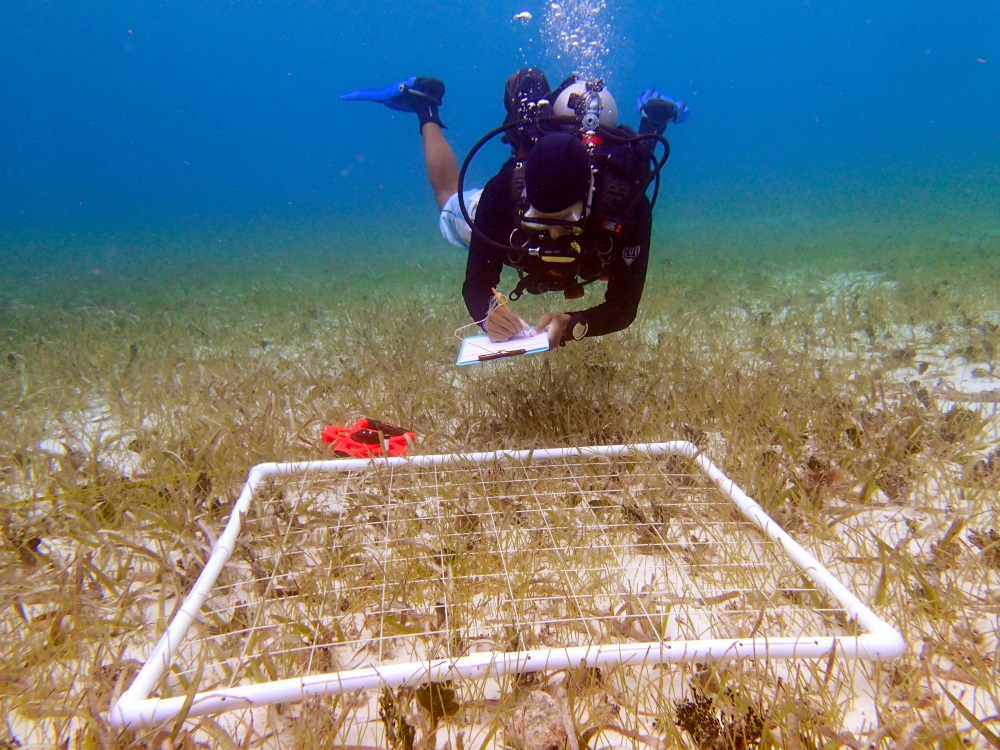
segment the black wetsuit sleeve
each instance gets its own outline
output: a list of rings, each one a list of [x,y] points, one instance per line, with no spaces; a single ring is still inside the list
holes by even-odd
[[[482,321],[488,313],[493,289],[499,285],[503,266],[503,252],[491,246],[473,233],[470,245],[462,296],[473,320]],[[509,242],[513,213],[513,208],[510,184],[511,172],[504,170],[487,183],[478,205],[475,220],[476,228],[495,241],[505,244]]]
[[[650,252],[652,217],[649,202],[644,197],[635,208],[629,231],[616,240],[608,270],[608,283],[603,303],[576,314],[588,323],[587,337],[599,336],[620,331],[630,326],[636,317],[645,282]]]

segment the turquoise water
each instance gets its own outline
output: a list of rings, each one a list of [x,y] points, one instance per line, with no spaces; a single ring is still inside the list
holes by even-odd
[[[890,217],[897,206],[951,204],[960,213],[969,200],[977,229],[996,228],[1000,130],[1000,5],[982,0],[942,3],[906,0],[846,4],[822,1],[625,3],[620,0],[557,2],[419,2],[385,4],[308,1],[127,2],[123,0],[27,0],[6,5],[0,27],[0,67],[4,104],[1,126],[0,224],[8,235],[313,225],[361,237],[372,223],[412,222],[418,236],[434,243],[434,204],[425,182],[415,119],[374,105],[340,102],[339,93],[423,74],[441,77],[449,87],[441,114],[459,158],[503,116],[501,95],[505,76],[524,64],[540,64],[554,82],[576,69],[605,75],[626,122],[635,123],[634,98],[649,85],[690,102],[691,118],[667,132],[674,146],[656,226],[701,219],[741,221],[747,215],[775,222],[830,212],[832,206],[876,204]],[[485,181],[503,154],[494,149],[473,166],[473,179]]]

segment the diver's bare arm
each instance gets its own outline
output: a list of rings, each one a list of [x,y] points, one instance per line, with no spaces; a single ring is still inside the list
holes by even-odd
[[[443,208],[445,204],[457,191],[459,179],[459,167],[453,150],[445,138],[442,129],[436,123],[428,122],[421,127],[421,134],[426,171],[439,209]]]

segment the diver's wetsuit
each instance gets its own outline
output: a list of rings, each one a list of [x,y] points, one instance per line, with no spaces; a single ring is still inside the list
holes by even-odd
[[[626,219],[623,230],[614,236],[605,271],[608,280],[604,303],[578,313],[588,325],[587,336],[600,336],[625,329],[634,321],[643,289],[648,265],[652,219],[649,201],[643,196]],[[498,286],[506,256],[504,252],[491,246],[473,233],[469,250],[463,296],[468,310],[474,320],[481,321],[487,316],[493,289]],[[486,185],[475,215],[475,226],[491,239],[505,245],[510,242],[511,232],[519,225],[512,187],[514,161],[510,160]],[[607,244],[608,233],[589,225],[579,238],[581,245],[596,239],[603,245]]]

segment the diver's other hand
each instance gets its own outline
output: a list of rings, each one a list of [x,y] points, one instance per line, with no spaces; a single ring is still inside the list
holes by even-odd
[[[527,330],[528,324],[505,306],[497,306],[488,315],[484,323],[484,328],[490,340],[494,342],[504,342]]]
[[[445,90],[444,82],[430,77],[416,77],[410,85],[401,88],[401,93],[395,99],[401,109],[411,111],[417,115],[420,128],[429,123],[433,123],[445,130],[446,128],[440,118],[438,109],[442,103]]]
[[[560,345],[563,340],[571,319],[571,315],[566,313],[545,313],[540,318],[534,329],[539,333],[547,329],[549,340],[549,350],[553,349]]]
[[[423,98],[431,104],[435,106],[441,106],[445,92],[445,85],[441,80],[431,77],[416,77],[412,85],[410,85],[407,93],[412,97]]]
[[[443,128],[445,127],[439,117],[438,109],[442,104],[446,85],[438,79],[430,77],[412,77],[383,88],[353,91],[342,95],[341,99],[347,101],[371,101],[380,103],[396,111],[416,113],[421,129],[427,122],[432,122]]]
[[[649,132],[662,133],[669,122],[680,123],[687,119],[690,109],[684,101],[677,101],[653,88],[649,88],[637,98],[637,106],[642,117],[642,123],[648,127],[640,129]]]

